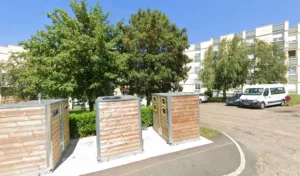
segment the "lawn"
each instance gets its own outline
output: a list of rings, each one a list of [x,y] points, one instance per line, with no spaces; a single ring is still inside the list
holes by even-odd
[[[200,135],[208,139],[210,139],[217,136],[221,135],[222,133],[218,131],[202,126],[200,128]]]
[[[300,95],[294,94],[289,95],[291,98],[290,105],[293,105],[291,106],[298,104],[300,104]]]

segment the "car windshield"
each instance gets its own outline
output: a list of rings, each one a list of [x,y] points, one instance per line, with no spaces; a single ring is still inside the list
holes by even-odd
[[[236,94],[232,97],[237,98],[241,98],[239,97],[243,94],[239,93],[237,94]]]
[[[247,88],[244,92],[243,96],[244,95],[261,95],[262,94],[264,89],[262,88]]]

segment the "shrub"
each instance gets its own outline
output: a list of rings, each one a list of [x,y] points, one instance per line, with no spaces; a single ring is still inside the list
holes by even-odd
[[[144,127],[148,127],[153,125],[153,111],[152,106],[145,106],[147,107],[142,107],[141,110],[142,126]]]
[[[211,89],[207,89],[204,93],[206,95],[210,97],[211,99],[213,97],[213,93]]]
[[[85,137],[90,136],[96,135],[96,115],[95,111],[91,112],[70,112],[69,117],[69,122],[70,134],[71,138]],[[142,125],[143,127],[147,127],[152,126],[153,122],[153,115],[152,106],[148,106],[146,107],[142,107],[141,110]]]
[[[85,137],[88,136],[96,135],[96,117],[95,112],[81,112],[83,113],[73,114],[69,114],[69,120],[70,134],[71,138]]]

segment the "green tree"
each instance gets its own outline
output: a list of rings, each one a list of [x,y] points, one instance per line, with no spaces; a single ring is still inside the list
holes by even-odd
[[[266,84],[283,83],[287,83],[287,79],[286,76],[288,69],[285,63],[287,58],[282,47],[281,49],[279,46],[280,45],[272,44],[259,40],[255,40],[255,41],[251,46],[251,53],[253,58],[251,60],[251,76],[250,78],[251,84]]]
[[[248,77],[249,69],[248,48],[246,43],[236,36],[231,40],[223,39],[218,47],[218,51],[213,51],[213,47],[211,45],[205,54],[203,62],[200,64],[204,67],[199,74],[199,78],[202,82],[203,86],[209,89],[213,89],[222,90],[223,94],[223,98],[226,99],[226,92],[231,88],[236,88],[246,83]]]
[[[226,91],[227,91],[231,88],[236,88],[245,84],[249,74],[249,69],[248,69],[250,62],[248,56],[249,55],[248,48],[246,43],[236,36],[233,39],[229,40],[223,39],[221,42],[219,49],[219,61],[216,68],[216,81],[218,84],[223,93],[223,98],[226,99]]]
[[[2,65],[5,72],[6,73],[2,75],[2,81],[6,83],[7,84],[5,88],[10,89],[11,95],[24,95],[24,91],[23,88],[25,88],[21,85],[19,86],[23,77],[23,73],[24,73],[27,71],[24,59],[20,58],[20,53],[15,53],[11,55],[6,63]],[[22,98],[26,98],[23,96],[19,97]]]
[[[218,58],[217,52],[213,51],[213,46],[209,46],[206,52],[205,52],[203,61],[201,63],[201,67],[203,67],[203,69],[201,69],[198,76],[200,81],[201,81],[203,87],[205,87],[209,90],[218,89],[216,85],[216,69]]]
[[[116,84],[117,72],[117,62],[119,55],[115,48],[119,39],[119,30],[108,22],[108,14],[104,14],[101,7],[98,3],[93,7],[88,10],[87,3],[83,0],[79,4],[76,0],[72,0],[70,6],[74,14],[72,15],[61,9],[56,9],[51,13],[47,13],[47,17],[51,20],[51,24],[45,26],[46,30],[40,30],[28,40],[20,43],[28,52],[24,53],[23,57],[26,61],[27,72],[20,81],[24,86],[24,92],[37,94],[38,92],[42,92],[44,96],[49,97],[69,97],[68,96],[89,102],[90,110],[93,110],[93,103],[98,96],[112,95]]]
[[[121,84],[129,86],[129,90],[131,94],[136,94],[140,96],[146,96],[148,105],[150,104],[151,98],[151,93],[181,90],[180,81],[187,79],[187,73],[190,69],[186,64],[192,61],[182,52],[189,47],[187,32],[186,28],[180,29],[168,19],[167,15],[157,10],[153,10],[147,9],[146,11],[139,9],[137,13],[132,15],[129,21],[129,24],[122,27],[123,35],[119,50],[123,53],[122,77]]]

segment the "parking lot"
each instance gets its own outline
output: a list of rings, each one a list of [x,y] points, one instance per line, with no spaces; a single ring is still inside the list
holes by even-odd
[[[222,103],[205,103],[200,105],[201,124],[219,130],[228,134],[238,141],[248,153],[246,153],[246,169],[248,169],[247,164],[253,163],[255,169],[258,175],[300,175],[300,106],[296,107],[270,107],[262,110],[258,109],[244,109],[231,106],[229,107]]]

